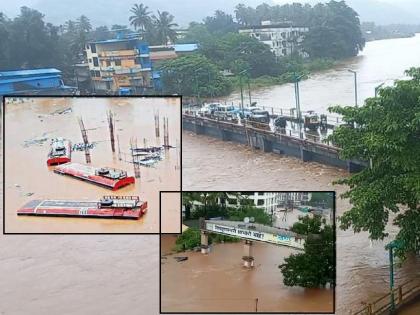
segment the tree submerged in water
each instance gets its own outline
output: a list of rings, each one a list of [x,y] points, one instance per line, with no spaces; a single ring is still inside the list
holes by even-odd
[[[355,232],[368,231],[372,240],[384,239],[387,235],[386,228],[392,213],[397,214],[392,223],[400,228],[396,239],[402,246],[395,251],[400,258],[405,258],[409,252],[418,252],[420,248],[420,208],[419,204],[420,196],[420,68],[412,68],[405,73],[411,79],[396,81],[394,86],[380,89],[378,97],[367,99],[364,106],[358,108],[337,106],[329,110],[341,114],[348,125],[338,127],[330,138],[342,149],[340,153],[342,158],[369,161],[371,166],[356,174],[336,182],[347,185],[351,188],[341,196],[349,199],[353,207],[340,218],[341,228],[346,229],[352,227]]]
[[[285,259],[285,263],[279,266],[283,275],[283,283],[288,286],[299,286],[309,288],[325,287],[327,284],[334,285],[336,272],[335,269],[335,233],[333,227],[325,224],[325,220],[321,219],[321,216],[315,215],[312,219],[308,216],[299,218],[299,221],[292,226],[291,230],[296,233],[307,236],[304,247],[304,253],[293,254]]]

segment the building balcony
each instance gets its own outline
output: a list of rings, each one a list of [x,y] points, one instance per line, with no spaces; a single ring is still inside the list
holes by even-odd
[[[137,49],[133,49],[129,50],[123,50],[107,51],[103,51],[98,53],[98,56],[102,58],[122,57],[128,57],[132,56],[135,57],[139,55],[139,53]]]

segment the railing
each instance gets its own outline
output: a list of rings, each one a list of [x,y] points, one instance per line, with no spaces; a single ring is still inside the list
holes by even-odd
[[[303,137],[302,139],[297,135],[290,129],[287,130],[282,128],[278,128],[272,131],[269,124],[252,121],[253,122],[243,119],[243,123],[239,122],[239,120],[235,118],[227,119],[223,119],[219,117],[213,118],[206,116],[197,115],[197,111],[185,110],[183,110],[183,114],[187,116],[215,122],[221,122],[240,126],[262,132],[266,132],[270,133],[274,135],[284,136],[292,138],[303,141],[307,143],[315,143],[322,146],[335,149],[339,149],[330,142],[327,138],[315,135],[302,131]]]
[[[132,50],[121,50],[107,51],[103,51],[98,53],[99,57],[117,57],[132,56],[136,56],[138,55],[138,51],[134,49],[130,49]]]
[[[407,301],[420,295],[420,278],[416,279],[412,279],[393,289],[394,299],[394,303],[395,307],[399,307],[403,305]],[[390,292],[370,303],[367,306],[352,315],[379,315],[384,314],[391,309],[391,292]]]

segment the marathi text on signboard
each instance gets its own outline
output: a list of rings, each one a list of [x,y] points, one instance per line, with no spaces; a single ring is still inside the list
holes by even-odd
[[[231,226],[227,226],[219,224],[214,223],[206,222],[206,230],[211,231],[218,233],[247,239],[254,240],[271,243],[273,244],[289,246],[294,248],[303,249],[304,239],[296,239],[293,237],[286,235],[274,234],[263,232],[251,230],[243,229]]]

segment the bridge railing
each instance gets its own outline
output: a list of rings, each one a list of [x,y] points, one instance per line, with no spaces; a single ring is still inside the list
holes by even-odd
[[[413,279],[406,282],[397,287],[393,289],[395,307],[401,306],[407,301],[419,295],[420,295],[420,278],[416,279]],[[379,315],[384,314],[391,309],[391,292],[387,293],[366,306],[362,309],[352,315]]]
[[[290,129],[277,130],[272,131],[268,124],[256,122],[247,122],[245,119],[242,123],[238,121],[234,120],[225,120],[219,117],[215,118],[211,118],[207,116],[198,115],[196,111],[184,109],[183,114],[187,116],[199,118],[205,120],[217,122],[221,122],[233,124],[242,126],[264,132],[268,132],[274,134],[274,135],[287,136],[292,138],[299,139],[299,135],[295,134],[295,132]],[[330,140],[326,140],[325,136],[314,135],[307,132],[301,132],[304,136],[303,141],[315,143],[327,147],[338,149]]]

